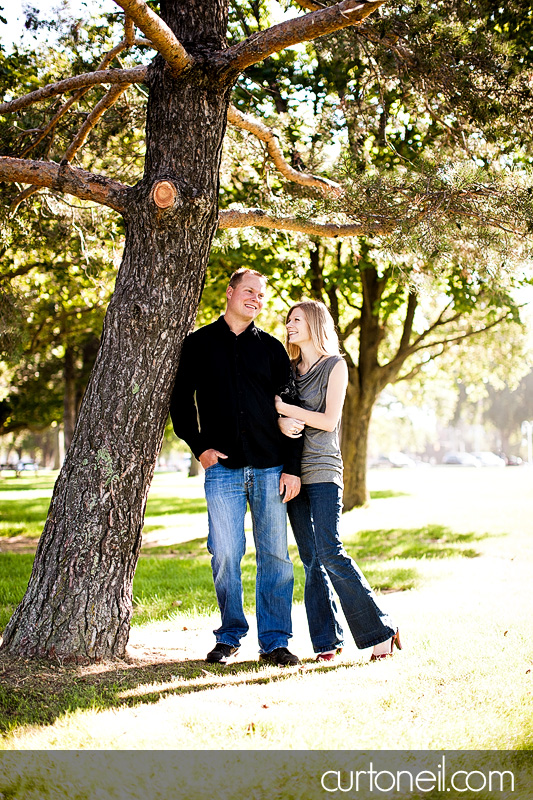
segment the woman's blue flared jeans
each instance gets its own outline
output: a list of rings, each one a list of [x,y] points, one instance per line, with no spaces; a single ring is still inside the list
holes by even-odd
[[[218,463],[205,470],[205,491],[208,508],[209,530],[207,546],[212,556],[211,563],[217,599],[222,619],[221,626],[214,631],[217,641],[237,647],[249,628],[243,609],[243,594],[241,572],[241,563],[246,547],[244,523],[247,502],[251,512],[257,564],[256,591],[256,614],[260,652],[267,653],[279,647],[287,647],[288,639],[292,636],[291,611],[293,587],[293,567],[288,555],[286,505],[282,503],[278,488],[282,467],[259,469],[251,467],[229,469]]]
[[[358,648],[366,648],[383,642],[393,636],[396,630],[392,621],[380,608],[375,595],[354,560],[348,556],[340,540],[339,526],[342,509],[342,490],[335,483],[303,484],[299,495],[288,503],[288,514],[305,572],[305,603],[311,639],[315,653],[336,649],[343,644],[343,634],[332,589],[336,592],[351,632]]]

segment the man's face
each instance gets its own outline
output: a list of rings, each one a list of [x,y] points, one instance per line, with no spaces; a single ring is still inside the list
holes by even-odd
[[[244,276],[236,287],[228,287],[226,291],[227,299],[227,312],[241,319],[251,322],[255,319],[262,309],[265,301],[266,284],[265,280],[253,275]]]

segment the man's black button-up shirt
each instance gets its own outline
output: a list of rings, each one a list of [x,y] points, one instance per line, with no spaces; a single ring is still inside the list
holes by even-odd
[[[184,343],[172,397],[170,413],[176,435],[186,441],[197,458],[205,450],[213,448],[227,455],[228,459],[220,459],[220,463],[229,468],[249,466],[264,468],[282,465],[285,473],[299,476],[303,438],[291,439],[283,435],[278,429],[274,398],[290,380],[290,363],[284,347],[278,340],[258,328],[252,323],[239,335],[233,334],[222,315],[216,322],[199,329],[187,337]]]

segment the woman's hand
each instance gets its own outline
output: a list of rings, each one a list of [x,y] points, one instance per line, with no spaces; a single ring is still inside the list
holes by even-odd
[[[290,438],[297,438],[301,437],[305,424],[297,419],[285,417],[278,418],[278,425],[282,433]]]
[[[283,412],[282,408],[285,404],[284,403],[279,395],[275,395],[275,407],[277,412],[282,414]]]

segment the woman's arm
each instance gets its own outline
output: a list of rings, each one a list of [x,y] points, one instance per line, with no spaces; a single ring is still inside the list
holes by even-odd
[[[278,427],[282,433],[290,438],[299,438],[302,436],[305,424],[299,420],[282,416],[278,418]]]
[[[336,427],[341,416],[348,380],[348,371],[345,361],[339,361],[334,367],[329,377],[326,398],[326,410],[322,412],[313,412],[288,403],[284,403],[280,398],[276,396],[276,410],[281,414],[301,421],[310,427],[332,432]]]

